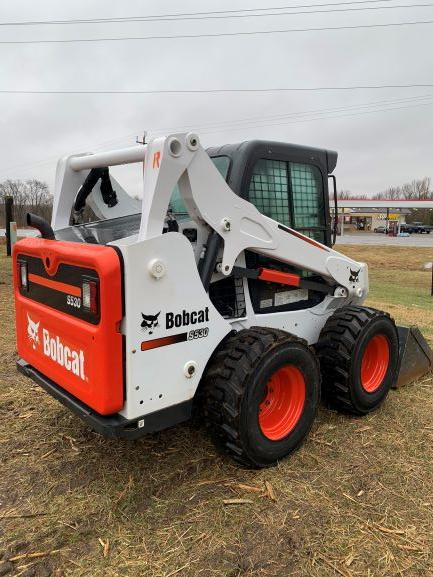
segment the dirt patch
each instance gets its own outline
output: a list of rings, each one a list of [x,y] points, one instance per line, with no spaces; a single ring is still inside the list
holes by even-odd
[[[10,260],[0,257],[0,312],[0,552],[3,557],[0,568],[14,576],[143,577],[294,576],[298,577],[433,576],[433,523],[431,487],[433,483],[433,380],[429,378],[392,393],[382,409],[364,419],[352,418],[321,408],[312,433],[299,451],[270,470],[256,471],[244,470],[217,452],[202,430],[186,425],[133,442],[106,440],[91,432],[84,424],[15,370]],[[388,310],[400,321],[433,323],[427,280],[415,279],[429,249],[399,249],[349,246],[346,253],[369,263],[372,286],[369,303]],[[389,288],[403,272],[401,283],[408,287],[406,301],[394,301]]]

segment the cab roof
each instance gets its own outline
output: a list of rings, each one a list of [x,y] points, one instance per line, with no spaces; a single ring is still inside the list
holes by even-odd
[[[238,162],[245,165],[250,157],[274,157],[279,159],[290,158],[296,161],[319,164],[326,170],[327,174],[331,174],[335,168],[337,163],[338,153],[332,150],[315,148],[291,143],[263,140],[251,140],[243,142],[210,147],[206,150],[211,157],[220,156],[227,156],[231,158],[233,162]]]

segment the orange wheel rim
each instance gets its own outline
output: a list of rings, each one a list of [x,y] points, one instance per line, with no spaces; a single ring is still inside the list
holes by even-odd
[[[306,392],[306,388],[304,376],[298,368],[292,365],[286,365],[278,370],[271,376],[266,385],[264,397],[259,406],[259,425],[262,432],[265,437],[273,441],[278,441],[285,437],[295,428],[302,414],[305,402]]]
[[[381,385],[384,379],[388,369],[390,358],[390,345],[387,337],[380,334],[373,337],[368,343],[364,351],[361,364],[361,384],[365,391],[371,393],[376,391]]]

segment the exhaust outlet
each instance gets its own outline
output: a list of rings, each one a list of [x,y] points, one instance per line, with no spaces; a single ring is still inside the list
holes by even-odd
[[[26,213],[26,219],[27,225],[37,229],[40,233],[42,238],[50,240],[56,240],[53,230],[51,226],[46,220],[39,216],[31,213]]]

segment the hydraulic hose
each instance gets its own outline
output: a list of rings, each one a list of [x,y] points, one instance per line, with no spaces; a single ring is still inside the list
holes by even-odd
[[[80,213],[84,209],[86,202],[87,197],[89,196],[97,182],[101,178],[103,169],[101,168],[95,168],[90,171],[81,187],[78,192],[75,200],[73,209],[75,213]]]
[[[91,169],[84,182],[80,188],[76,196],[73,208],[73,223],[78,224],[86,204],[86,200],[99,180],[101,180],[100,189],[103,201],[110,208],[116,205],[118,201],[116,193],[113,189],[110,178],[108,167],[104,167],[100,168],[95,168]]]

